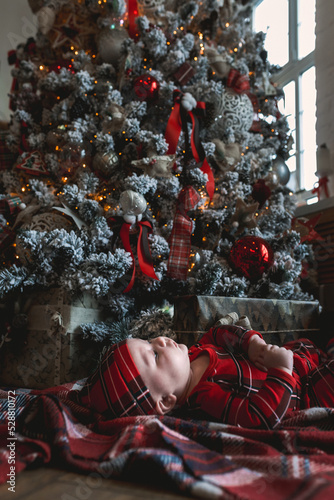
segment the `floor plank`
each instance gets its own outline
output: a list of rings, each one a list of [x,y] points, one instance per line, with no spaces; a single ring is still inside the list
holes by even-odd
[[[98,478],[50,468],[41,468],[33,470],[20,472],[16,478],[15,493],[8,491],[9,484],[4,484],[0,486],[0,496],[1,500],[7,500],[15,498],[15,500],[85,500],[149,500],[181,500],[185,500],[187,497],[169,492],[151,488],[140,485],[110,479]]]

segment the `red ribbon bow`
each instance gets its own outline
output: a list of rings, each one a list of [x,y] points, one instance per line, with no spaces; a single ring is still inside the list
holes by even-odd
[[[238,71],[235,69],[233,67],[230,71],[228,76],[226,85],[231,88],[237,93],[247,93],[250,89],[249,77],[246,74],[242,74]]]
[[[227,79],[226,86],[230,88],[235,92],[239,94],[245,93],[248,96],[252,103],[254,111],[257,115],[257,113],[259,106],[257,97],[252,93],[250,91],[250,84],[248,75],[242,74],[238,71],[236,69],[232,68],[229,73]],[[262,131],[251,128],[254,132]]]
[[[194,209],[200,200],[200,194],[190,185],[183,187],[179,195],[178,204],[174,219],[172,232],[169,241],[170,250],[167,273],[170,277],[181,280],[185,280],[187,278],[189,258],[191,247],[192,219],[187,214],[188,211]]]
[[[325,195],[327,199],[329,196],[328,184],[329,180],[327,176],[326,176],[319,178],[318,184],[312,191],[312,193],[317,193],[318,198],[318,202],[320,200],[321,192],[322,189],[324,189]]]
[[[139,221],[137,223],[139,227],[139,234],[137,242],[137,251],[138,261],[141,271],[147,276],[154,279],[159,280],[154,271],[153,264],[148,241],[148,234],[152,232],[152,224],[148,221]],[[130,242],[130,232],[131,224],[124,222],[120,230],[120,237],[125,250],[130,253],[133,261],[132,274],[130,282],[123,293],[125,293],[131,290],[134,284],[136,271],[135,268],[135,262]]]
[[[198,116],[201,115],[203,116],[205,112],[205,102],[198,101],[195,110],[188,111],[181,105],[181,101],[183,94],[178,90],[174,90],[174,107],[168,121],[165,136],[166,141],[169,145],[167,153],[168,155],[175,154],[181,131],[182,129],[184,131],[187,145],[188,143],[188,129],[187,122],[191,120],[192,126],[191,141],[191,148],[192,154],[196,162],[198,163],[202,162],[201,171],[209,176],[206,186],[208,196],[212,199],[214,192],[214,177],[211,168],[206,159],[204,150],[199,137],[199,121]]]

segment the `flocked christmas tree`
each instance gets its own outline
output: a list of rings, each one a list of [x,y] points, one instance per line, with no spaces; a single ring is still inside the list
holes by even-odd
[[[38,19],[38,35],[9,54],[14,79],[11,94],[12,114],[8,144],[18,158],[12,169],[1,171],[1,248],[3,265],[0,274],[0,288],[3,298],[12,297],[21,291],[59,286],[74,293],[87,292],[96,297],[115,323],[127,318],[138,318],[141,311],[170,303],[176,295],[191,294],[304,300],[306,296],[300,285],[302,262],[309,250],[292,226],[294,200],[288,187],[289,173],[286,163],[292,143],[286,119],[278,110],[282,92],[269,82],[277,68],[268,63],[263,33],[252,33],[246,2],[227,0],[178,1],[146,0],[28,0]]]

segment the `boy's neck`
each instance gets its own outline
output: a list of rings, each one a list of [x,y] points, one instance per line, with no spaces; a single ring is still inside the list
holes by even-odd
[[[184,404],[187,399],[190,395],[193,390],[197,385],[200,381],[208,366],[209,366],[210,358],[208,353],[204,351],[204,352],[199,355],[195,360],[191,362],[190,369],[190,377],[184,392],[182,396],[180,397],[179,402],[180,405]]]

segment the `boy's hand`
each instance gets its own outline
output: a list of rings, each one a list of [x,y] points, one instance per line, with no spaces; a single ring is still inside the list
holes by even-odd
[[[271,368],[277,368],[281,369],[285,371],[291,375],[293,368],[293,352],[283,347],[278,347],[280,346],[268,344],[264,350],[263,361],[264,366],[268,369]]]
[[[264,358],[265,352],[268,346],[265,341],[258,335],[253,335],[250,339],[248,347],[248,357],[251,362],[258,368],[263,371],[267,371],[266,365],[264,363]]]

